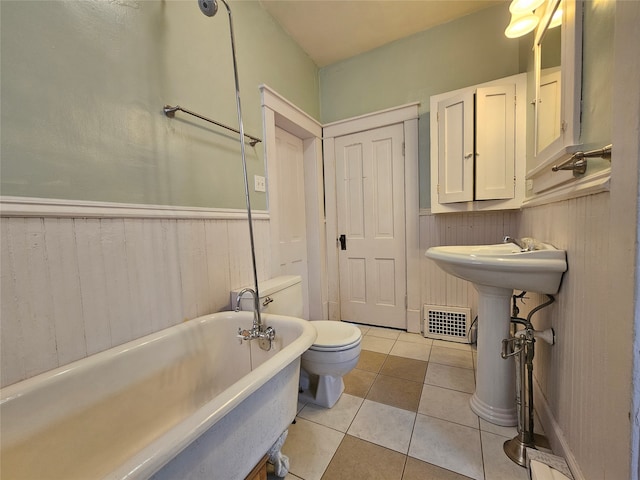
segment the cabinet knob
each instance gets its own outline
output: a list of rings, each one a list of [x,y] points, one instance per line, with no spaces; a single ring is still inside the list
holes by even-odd
[[[467,159],[472,157],[473,155],[473,153],[468,153],[464,155],[464,158]]]

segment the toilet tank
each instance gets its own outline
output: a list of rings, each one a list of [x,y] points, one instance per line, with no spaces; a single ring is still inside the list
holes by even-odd
[[[260,306],[261,312],[302,318],[303,314],[303,301],[301,277],[296,275],[288,275],[284,276],[279,276],[259,283]],[[245,293],[241,301],[241,310],[246,310],[248,311],[253,309],[253,299],[249,293]],[[237,297],[242,288],[231,292],[231,308],[235,309]],[[248,287],[253,289],[253,285]]]

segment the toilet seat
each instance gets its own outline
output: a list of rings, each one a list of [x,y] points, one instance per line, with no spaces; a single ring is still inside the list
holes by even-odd
[[[317,331],[317,337],[314,343],[309,349],[314,351],[325,352],[345,351],[356,347],[360,344],[362,336],[360,329],[350,324],[348,324],[338,321],[321,320],[312,322]]]

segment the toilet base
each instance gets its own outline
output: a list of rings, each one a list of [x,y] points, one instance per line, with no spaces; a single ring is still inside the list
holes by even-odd
[[[300,382],[301,390],[299,394],[299,401],[310,403],[326,408],[332,408],[339,399],[344,390],[344,384],[342,376],[316,375],[308,373],[301,369],[301,378]]]

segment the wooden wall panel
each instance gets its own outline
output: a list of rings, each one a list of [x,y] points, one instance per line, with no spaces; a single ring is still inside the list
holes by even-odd
[[[242,219],[101,218],[5,217],[0,220],[1,250],[0,286],[2,298],[0,314],[1,382],[4,386],[192,318],[229,308],[229,291],[253,283],[247,223]],[[259,280],[270,278],[270,240],[268,219],[254,220]]]

